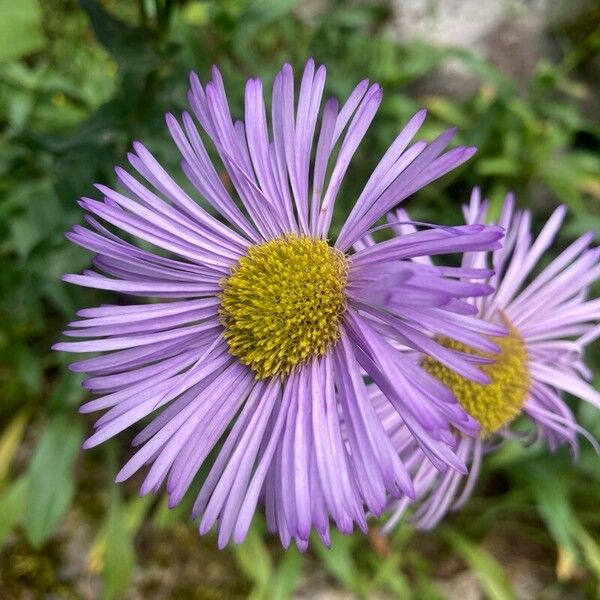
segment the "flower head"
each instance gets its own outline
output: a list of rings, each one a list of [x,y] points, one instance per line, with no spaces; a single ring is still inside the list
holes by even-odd
[[[346,293],[348,263],[344,254],[329,245],[326,241],[308,236],[294,236],[288,235],[249,248],[247,256],[243,257],[223,281],[220,310],[229,352],[254,371],[258,377],[286,375],[295,367],[311,357],[323,356],[339,338],[341,319],[346,307]]]
[[[287,64],[274,79],[269,128],[260,80],[246,83],[245,121],[232,120],[219,70],[204,87],[193,73],[189,99],[194,114],[167,115],[168,128],[182,156],[181,169],[199,194],[195,200],[185,192],[140,142],[127,158],[136,176],[119,167],[116,171],[120,192],[98,184],[103,200],[81,199],[89,227],[75,226],[68,238],[95,253],[94,271],[65,276],[65,281],[128,295],[157,298],[162,302],[103,306],[82,310],[65,335],[88,339],[57,344],[57,350],[101,354],[72,364],[73,370],[89,374],[84,386],[100,396],[81,407],[83,412],[104,411],[85,447],[96,446],[152,414],[152,419],[132,441],[138,449],[116,477],[121,482],[149,464],[141,493],[157,492],[165,481],[171,507],[180,501],[203,464],[209,467],[193,508],[204,534],[218,521],[218,544],[243,540],[258,503],[264,504],[269,528],[278,532],[285,546],[292,540],[305,549],[312,527],[328,543],[330,517],[343,532],[366,527],[366,510],[380,515],[390,498],[413,497],[413,484],[368,398],[363,372],[368,374],[393,405],[436,468],[466,470],[452,449],[454,429],[474,434],[479,427],[441,383],[397,350],[400,344],[433,356],[464,375],[482,382],[488,377],[476,368],[477,360],[430,339],[439,334],[493,352],[484,334],[500,335],[504,328],[476,320],[465,298],[489,294],[488,268],[440,268],[411,261],[414,257],[498,248],[503,229],[478,224],[428,229],[365,247],[358,242],[391,207],[471,157],[473,149],[460,147],[444,152],[454,132],[445,132],[431,143],[411,141],[426,116],[417,112],[393,143],[360,193],[334,244],[328,238],[335,202],[351,159],[374,117],[383,95],[380,86],[361,81],[341,108],[333,98],[320,109],[326,70],[309,61],[305,67],[295,108],[293,71]],[[221,164],[212,164],[204,140],[211,140]],[[231,188],[218,174],[225,169]]]
[[[583,362],[584,348],[600,335],[600,299],[588,299],[589,287],[600,278],[600,249],[590,247],[594,237],[592,232],[581,236],[532,278],[532,273],[554,241],[565,215],[565,208],[561,206],[552,215],[537,238],[532,240],[529,211],[515,211],[513,198],[510,194],[505,200],[499,222],[506,230],[506,241],[503,248],[492,252],[477,252],[464,255],[463,268],[483,268],[489,263],[496,270],[490,281],[497,291],[487,297],[472,300],[480,317],[491,323],[504,323],[509,331],[506,337],[495,338],[501,351],[493,357],[453,340],[439,339],[445,347],[475,355],[488,362],[481,367],[491,380],[489,386],[467,380],[430,357],[416,358],[426,370],[448,386],[466,411],[481,424],[480,435],[473,437],[456,433],[456,453],[471,467],[467,478],[456,472],[441,473],[418,458],[423,454],[414,444],[400,417],[390,408],[378,389],[371,390],[373,402],[403,460],[414,464],[414,480],[417,497],[414,519],[418,527],[430,528],[437,524],[449,509],[462,506],[473,490],[484,454],[497,446],[498,438],[523,438],[523,434],[511,430],[511,424],[520,415],[525,415],[533,427],[524,437],[529,442],[533,436],[543,440],[551,450],[568,443],[576,456],[578,448],[577,434],[583,434],[598,449],[597,443],[576,421],[562,394],[567,392],[600,408],[600,394],[589,383],[591,374]],[[479,191],[475,190],[463,213],[468,224],[485,223],[488,207],[487,202],[481,202]],[[390,530],[410,503],[409,498],[394,502],[394,513],[385,527]]]

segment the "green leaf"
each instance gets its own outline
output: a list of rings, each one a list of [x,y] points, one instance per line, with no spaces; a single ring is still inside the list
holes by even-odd
[[[130,28],[123,22],[110,15],[96,0],[79,0],[79,5],[88,15],[97,38],[99,42],[109,50],[113,50],[115,46],[121,38]]]
[[[24,509],[24,502],[27,490],[27,477],[23,476],[15,481],[0,494],[0,529],[0,548],[1,548],[12,529],[23,517]]]
[[[514,93],[514,84],[497,69],[479,55],[467,49],[457,48],[450,48],[446,50],[448,58],[458,58],[463,64],[484,81],[495,86],[500,94],[505,97],[511,97]]]
[[[242,571],[253,581],[254,585],[252,595],[256,598],[266,598],[270,582],[272,575],[273,565],[271,557],[263,540],[262,532],[258,530],[259,524],[255,521],[252,525],[244,542],[238,546],[234,546],[234,554],[237,562]]]
[[[140,27],[134,27],[116,18],[106,11],[98,0],[79,0],[79,4],[88,15],[95,34],[99,42],[107,49],[123,71],[138,73],[133,82],[137,86],[129,91],[135,94],[140,93],[141,76],[161,65],[161,57],[156,54],[154,47],[154,38],[149,31]]]
[[[74,490],[73,465],[79,449],[82,437],[82,429],[80,421],[69,418],[63,415],[56,415],[49,422],[33,455],[28,472],[29,480],[25,502],[25,531],[28,539],[32,545],[39,547],[51,536],[56,525],[70,504]]]
[[[443,529],[442,534],[455,551],[462,556],[464,560],[477,576],[487,596],[492,600],[514,600],[515,596],[505,572],[502,567],[491,554],[465,537],[459,534],[455,530]]]
[[[481,159],[477,166],[478,173],[483,176],[510,176],[519,170],[515,159],[508,156],[501,156],[499,157],[490,157],[486,159]]]
[[[17,369],[19,380],[28,393],[37,394],[41,392],[43,374],[41,364],[39,358],[27,347],[23,345],[14,348],[14,357]]]
[[[574,521],[573,534],[578,542],[587,565],[592,570],[598,579],[600,579],[600,545],[588,531],[578,522],[578,521]]]
[[[44,238],[44,232],[40,230],[25,216],[13,218],[10,223],[11,235],[15,249],[21,258],[27,257],[31,250],[40,240]]]
[[[583,561],[596,575],[600,577],[600,548],[592,536],[579,521],[569,498],[572,489],[566,476],[557,469],[555,460],[535,463],[535,468],[530,468],[524,481],[534,498],[537,508],[557,546],[558,561],[556,569],[558,579],[562,581],[571,580],[576,574],[578,565]],[[588,478],[586,491],[593,496],[592,480]],[[571,465],[567,465],[565,469],[572,469]]]
[[[236,36],[246,36],[251,34],[261,27],[263,27],[275,21],[293,9],[300,0],[251,0],[247,4],[246,8],[239,19],[239,24],[236,31]]]
[[[569,558],[564,564],[576,564],[578,553],[577,546],[573,533],[573,527],[575,519],[568,497],[568,487],[564,477],[558,476],[556,463],[547,461],[539,461],[528,468],[523,483],[529,490],[533,497],[538,511],[561,552],[562,557],[568,556]],[[561,573],[567,580],[571,574]]]
[[[400,552],[394,551],[384,558],[373,554],[374,575],[370,585],[376,589],[381,586],[385,586],[390,591],[395,594],[395,597],[402,598],[411,598],[411,585],[402,570],[402,556]]]
[[[30,412],[25,409],[18,413],[4,430],[0,438],[0,484],[6,476],[11,463],[19,448],[25,429],[30,417]]]
[[[41,26],[41,11],[37,0],[0,0],[0,62],[11,60],[34,52],[41,49],[45,42]]]
[[[297,550],[293,547],[288,549],[277,564],[275,569],[275,573],[273,577],[269,597],[275,600],[285,600],[292,597],[295,591],[303,562],[303,558]]]
[[[341,583],[349,589],[363,595],[367,588],[367,583],[366,579],[357,568],[352,552],[353,538],[346,536],[332,529],[331,534],[331,548],[324,547],[321,542],[314,537],[314,542],[313,547],[315,551],[319,556],[324,567]]]
[[[179,504],[173,508],[169,508],[168,503],[168,498],[166,494],[157,502],[157,507],[152,517],[154,526],[161,529],[168,529],[172,527],[177,523],[188,521],[191,512],[192,494],[187,494]]]
[[[118,486],[111,486],[111,503],[107,517],[106,528],[106,544],[104,552],[103,569],[102,573],[104,585],[103,597],[109,600],[120,596],[124,591],[128,589],[135,564],[135,554],[130,524],[127,521],[127,516],[122,503]],[[143,511],[149,503],[140,502],[136,507]]]
[[[457,104],[443,97],[435,96],[431,96],[425,100],[425,105],[429,112],[445,122],[450,123],[457,127],[466,127],[468,122],[467,117],[469,116],[464,113]]]
[[[72,372],[63,367],[63,372],[50,397],[48,405],[50,410],[54,410],[62,408],[72,408],[78,406],[86,394],[86,390],[82,386],[83,375]]]

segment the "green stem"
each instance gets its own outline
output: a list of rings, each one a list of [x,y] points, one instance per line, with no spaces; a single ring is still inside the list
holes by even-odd
[[[567,55],[563,60],[560,69],[564,75],[568,74],[571,71],[591,53],[600,47],[600,25],[594,29],[594,30],[581,44]]]
[[[138,0],[138,6],[140,21],[140,25],[141,23],[142,27],[146,28],[148,24],[148,16],[145,4],[145,0]]]
[[[168,29],[170,22],[175,3],[171,0],[155,0],[156,5],[157,25],[159,36],[164,37]]]

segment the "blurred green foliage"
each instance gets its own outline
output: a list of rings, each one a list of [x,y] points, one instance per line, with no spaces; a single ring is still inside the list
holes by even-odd
[[[113,183],[113,170],[136,138],[145,141],[172,173],[179,173],[177,153],[167,134],[163,113],[185,109],[188,72],[193,68],[205,79],[213,62],[223,71],[234,113],[241,114],[244,80],[250,75],[270,79],[284,60],[299,68],[309,55],[328,66],[327,91],[343,98],[364,75],[383,84],[384,103],[368,137],[360,147],[337,207],[338,223],[378,158],[410,115],[423,105],[431,112],[423,133],[429,138],[450,125],[459,126],[458,142],[476,145],[480,150],[470,164],[420,193],[409,205],[417,218],[453,223],[460,221],[458,208],[474,184],[481,185],[497,208],[507,190],[516,191],[521,205],[531,207],[538,222],[560,201],[571,207],[571,217],[565,239],[591,227],[600,230],[600,129],[579,107],[594,91],[575,77],[577,67],[600,47],[600,28],[596,27],[575,45],[557,31],[563,55],[556,62],[540,61],[529,82],[517,85],[472,52],[395,41],[386,33],[391,14],[387,3],[326,2],[327,11],[301,18],[297,0],[78,0],[0,0],[0,546],[10,544],[10,555],[0,553],[0,593],[17,596],[20,584],[70,597],[80,597],[59,575],[52,544],[64,537],[65,515],[79,512],[94,525],[94,537],[83,549],[88,574],[101,576],[103,598],[124,597],[146,549],[138,542],[147,526],[176,536],[188,518],[187,504],[169,513],[163,499],[138,499],[134,484],[118,489],[110,483],[126,451],[119,440],[83,456],[78,450],[83,434],[82,419],[73,415],[84,396],[79,377],[66,370],[66,360],[48,349],[76,308],[107,301],[107,295],[63,285],[60,275],[85,269],[90,257],[64,240],[63,233],[82,218],[76,199],[91,192],[93,182]],[[459,516],[431,536],[420,536],[403,526],[391,538],[334,535],[331,551],[317,545],[307,556],[279,550],[257,523],[245,543],[212,559],[226,561],[228,584],[207,584],[190,597],[205,598],[239,596],[250,590],[253,598],[288,598],[316,564],[338,585],[365,599],[380,591],[402,599],[443,597],[432,580],[440,575],[439,555],[463,562],[477,575],[488,597],[502,599],[515,597],[502,560],[483,547],[493,534],[533,540],[546,551],[544,561],[558,561],[543,598],[559,597],[573,586],[592,598],[600,584],[599,514],[600,480],[597,458],[587,446],[574,467],[563,453],[551,457],[508,444],[487,464],[477,496]],[[457,61],[475,78],[475,90],[456,98],[420,90],[420,83],[449,60]],[[598,412],[580,409],[583,424],[600,435]],[[589,360],[599,373],[598,352]]]

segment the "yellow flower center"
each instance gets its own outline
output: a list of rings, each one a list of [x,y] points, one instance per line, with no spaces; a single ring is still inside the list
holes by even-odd
[[[505,319],[510,334],[506,337],[492,338],[500,349],[499,354],[489,354],[476,351],[462,343],[444,338],[438,339],[443,346],[458,351],[488,357],[496,361],[481,368],[491,379],[491,384],[480,384],[467,379],[429,357],[425,358],[423,365],[428,372],[450,388],[463,408],[480,423],[482,436],[488,436],[496,432],[520,414],[527,396],[531,380],[527,365],[528,357],[526,346],[518,331]]]
[[[339,338],[340,318],[346,307],[345,290],[347,279],[347,260],[341,252],[329,246],[325,241],[305,236],[289,235],[249,247],[247,255],[241,258],[228,277],[223,279],[220,312],[230,353],[253,370],[257,378],[288,374],[294,367],[312,356],[323,355]]]

